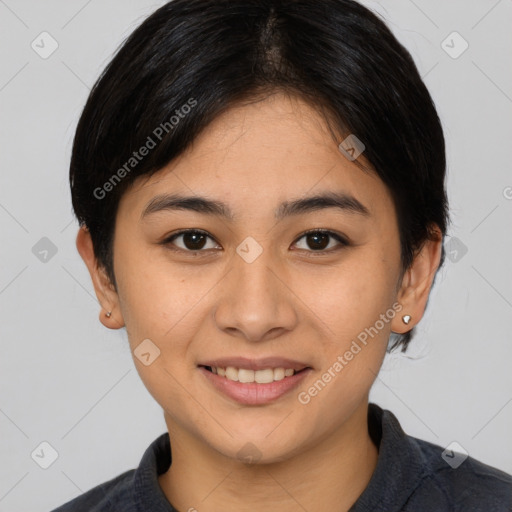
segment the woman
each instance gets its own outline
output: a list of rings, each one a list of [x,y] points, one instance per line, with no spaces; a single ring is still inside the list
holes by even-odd
[[[70,172],[73,207],[81,225],[76,245],[89,270],[102,309],[99,321],[112,330],[125,327],[137,369],[145,386],[163,410],[168,431],[150,444],[139,466],[84,493],[55,511],[89,510],[156,511],[368,511],[510,511],[512,477],[473,458],[406,435],[393,414],[367,401],[389,345],[405,351],[425,310],[436,274],[444,260],[443,242],[449,220],[445,184],[445,148],[442,128],[431,98],[412,59],[380,19],[353,0],[173,0],[156,11],[126,41],[93,88],[76,130]]]

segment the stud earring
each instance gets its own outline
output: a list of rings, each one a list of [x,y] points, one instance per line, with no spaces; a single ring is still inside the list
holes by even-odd
[[[402,318],[402,319],[405,324],[409,324],[410,320],[411,320],[411,316],[409,315],[404,315]]]
[[[104,315],[108,318],[110,318],[112,313],[111,311],[108,312]]]

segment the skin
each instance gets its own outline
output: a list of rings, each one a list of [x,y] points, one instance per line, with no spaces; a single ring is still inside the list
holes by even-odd
[[[301,100],[278,93],[256,104],[230,109],[211,124],[185,153],[150,178],[139,179],[120,200],[114,239],[114,269],[118,286],[117,293],[96,259],[88,230],[80,228],[76,245],[89,270],[101,305],[100,321],[111,329],[126,328],[132,353],[146,337],[160,348],[160,356],[147,367],[135,356],[133,361],[148,391],[162,407],[171,442],[172,466],[158,480],[168,500],[180,511],[247,511],[348,510],[367,486],[377,462],[378,450],[370,439],[367,426],[368,394],[382,364],[390,332],[404,333],[421,319],[441,254],[441,241],[427,241],[400,281],[400,247],[396,212],[388,189],[376,175],[365,173],[342,155],[318,112]],[[314,369],[300,387],[264,406],[242,405],[222,395],[202,376],[196,364],[211,358],[237,355],[255,358],[274,355],[298,359]],[[281,202],[332,190],[349,192],[370,210],[371,218],[331,207],[275,221],[274,211]],[[162,211],[139,220],[145,205],[158,194],[173,192],[206,196],[225,202],[235,214],[235,221],[190,211]],[[307,404],[300,404],[296,394],[311,387],[364,330],[372,325],[396,302],[404,308]],[[176,253],[160,243],[175,231],[193,228],[209,232],[202,245],[181,236],[173,241]],[[351,243],[346,247],[330,236],[321,248],[302,233],[316,227],[344,235]],[[250,264],[234,251],[248,235],[256,240],[264,252]],[[246,443],[253,443],[261,457],[253,464],[244,463],[237,454]],[[404,313],[413,317],[409,326],[401,322]]]

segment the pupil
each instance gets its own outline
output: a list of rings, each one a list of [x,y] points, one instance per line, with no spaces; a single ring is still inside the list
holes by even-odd
[[[185,246],[189,249],[192,250],[196,250],[201,249],[204,245],[204,241],[205,235],[204,235],[200,233],[185,233],[183,238]],[[200,240],[198,243],[198,239]],[[201,241],[203,242],[201,245]],[[191,240],[191,243],[187,243],[190,242]]]
[[[201,249],[204,245],[205,239],[205,235],[198,233],[185,233],[184,236],[184,242],[187,248],[191,250],[196,250]],[[313,233],[313,234],[307,234],[308,240],[314,242],[309,246],[314,249],[323,249],[328,246],[329,235],[325,233]]]
[[[308,234],[309,240],[314,239],[317,243],[319,239],[323,239],[322,240],[315,248],[315,243],[314,243],[312,248],[315,249],[321,249],[325,248],[328,244],[328,241],[329,235],[325,233],[316,233],[312,234]]]

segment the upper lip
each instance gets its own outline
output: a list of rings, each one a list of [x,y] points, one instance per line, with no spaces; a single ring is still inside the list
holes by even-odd
[[[309,366],[302,362],[286,358],[276,357],[268,357],[257,359],[253,359],[242,357],[230,357],[228,358],[219,358],[209,360],[199,363],[199,366],[222,367],[222,368],[231,367],[256,370],[260,370],[270,368],[277,368],[294,369],[295,371],[299,371],[305,368],[309,368]]]

